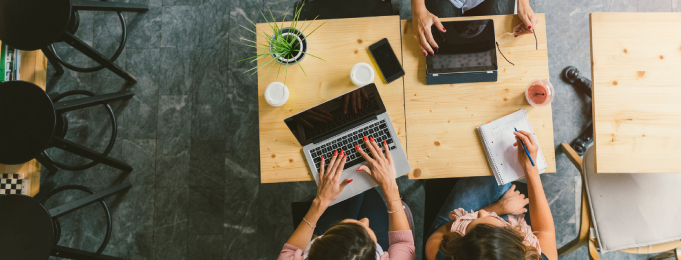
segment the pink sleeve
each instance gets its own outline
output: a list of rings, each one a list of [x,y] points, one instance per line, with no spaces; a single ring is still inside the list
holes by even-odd
[[[455,220],[459,218],[468,214],[469,214],[467,211],[462,208],[459,208],[452,211],[449,213],[449,217],[451,220]],[[471,213],[473,212],[472,210]]]
[[[413,235],[411,230],[402,230],[400,231],[389,231],[389,242],[390,246],[387,253],[381,256],[382,260],[415,260],[415,248]]]
[[[278,260],[303,260],[302,254],[304,254],[302,250],[294,246],[287,243],[286,243],[283,248],[278,258]]]

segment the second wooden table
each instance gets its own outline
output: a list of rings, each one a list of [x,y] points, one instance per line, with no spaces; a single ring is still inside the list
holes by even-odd
[[[406,124],[408,133],[407,146],[408,157],[413,171],[408,175],[412,179],[421,179],[478,176],[492,175],[476,127],[524,108],[528,112],[530,120],[548,165],[547,172],[555,172],[555,156],[553,140],[553,127],[551,106],[535,107],[530,106],[525,99],[524,92],[528,84],[536,79],[549,79],[549,75],[544,14],[537,14],[539,21],[535,29],[538,42],[538,50],[535,49],[535,40],[532,34],[508,39],[500,43],[501,51],[515,66],[508,63],[498,54],[498,82],[439,85],[426,85],[426,59],[413,32],[411,20],[402,20],[403,62],[406,74],[404,78]],[[497,38],[513,30],[514,26],[522,21],[514,15],[445,18],[440,21],[493,19]]]
[[[681,64],[681,13],[592,13],[590,16],[592,65],[594,134],[595,168],[596,173],[660,173],[681,172],[681,165],[677,162],[681,155],[681,101],[681,79],[678,71]]]

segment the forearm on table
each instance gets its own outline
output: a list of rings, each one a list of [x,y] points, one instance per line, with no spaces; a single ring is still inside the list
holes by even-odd
[[[393,213],[389,213],[389,231],[411,230],[410,229],[408,220],[406,216],[405,210],[402,210],[403,205],[402,204],[401,199],[398,188],[396,184],[392,184],[387,186],[385,185],[381,187],[384,193],[386,199],[387,205],[386,205],[389,212],[395,212]]]
[[[312,204],[310,208],[304,218],[295,230],[291,236],[288,240],[287,243],[301,249],[306,247],[312,238],[314,230],[305,220],[315,227],[319,219],[328,206],[321,202],[317,199],[315,199]]]

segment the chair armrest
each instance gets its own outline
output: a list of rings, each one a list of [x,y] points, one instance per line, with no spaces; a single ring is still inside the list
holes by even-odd
[[[583,169],[583,162],[582,158],[578,155],[576,151],[566,143],[561,143],[560,148],[561,146],[561,149],[571,161],[580,172],[581,173]]]

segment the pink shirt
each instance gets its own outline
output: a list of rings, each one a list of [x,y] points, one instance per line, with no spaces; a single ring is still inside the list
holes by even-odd
[[[523,233],[524,237],[524,244],[535,247],[540,255],[541,254],[541,250],[539,242],[537,238],[533,233],[530,226],[526,222],[523,214],[516,216],[509,214],[507,216],[508,222],[499,217],[493,211],[490,215],[498,218],[504,223]],[[465,235],[467,226],[474,220],[478,218],[478,211],[471,211],[469,214],[466,210],[459,208],[449,213],[449,218],[454,221],[451,227],[451,231],[459,234],[463,237]]]
[[[388,251],[381,256],[381,260],[415,260],[415,252],[414,239],[411,230],[403,230],[401,231],[389,231],[388,236],[390,245]],[[301,249],[289,244],[285,244],[277,260],[303,260],[303,249]]]

